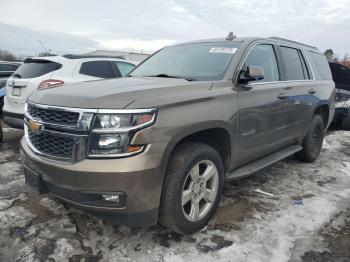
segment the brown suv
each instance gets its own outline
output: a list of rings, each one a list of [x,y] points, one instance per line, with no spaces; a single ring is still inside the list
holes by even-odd
[[[219,203],[224,181],[249,175],[264,167],[293,154],[303,161],[312,162],[317,158],[321,150],[324,133],[334,115],[334,85],[328,63],[322,53],[313,47],[280,38],[237,38],[230,35],[225,39],[212,39],[169,46],[160,50],[137,67],[126,78],[82,83],[33,92],[27,102],[25,116],[25,136],[22,141],[22,156],[27,183],[42,193],[50,193],[63,201],[94,213],[116,223],[132,226],[148,226],[158,222],[175,231],[185,233],[194,232],[207,224]]]

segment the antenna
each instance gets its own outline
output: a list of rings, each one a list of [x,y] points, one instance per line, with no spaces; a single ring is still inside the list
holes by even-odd
[[[45,46],[41,40],[38,40],[40,44],[44,50],[46,54],[50,54],[50,51],[52,50],[48,50]]]
[[[228,37],[227,35],[226,40],[232,41],[235,37],[236,38],[235,34],[234,36],[233,33],[234,32],[229,32]]]

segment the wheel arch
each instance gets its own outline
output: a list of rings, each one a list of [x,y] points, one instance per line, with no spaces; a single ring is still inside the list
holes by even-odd
[[[328,103],[320,103],[315,107],[314,114],[312,115],[316,115],[316,114],[321,116],[323,121],[325,130],[326,130],[331,122],[330,115],[330,107]]]
[[[216,122],[202,124],[194,126],[186,129],[179,132],[174,136],[168,144],[163,155],[161,163],[162,170],[164,170],[164,176],[166,171],[166,167],[170,157],[175,148],[181,143],[190,141],[203,143],[213,147],[218,151],[223,161],[224,166],[226,172],[229,167],[230,162],[232,153],[231,151],[232,147],[232,141],[230,129],[228,124],[220,121],[214,121]]]

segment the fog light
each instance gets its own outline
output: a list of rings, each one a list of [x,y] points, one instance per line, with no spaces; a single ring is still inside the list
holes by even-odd
[[[119,203],[120,201],[119,195],[102,195],[102,198],[106,201],[115,202]]]

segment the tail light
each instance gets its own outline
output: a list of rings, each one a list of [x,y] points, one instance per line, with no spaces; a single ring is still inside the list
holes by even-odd
[[[64,84],[64,81],[55,79],[47,79],[49,80],[45,80],[40,83],[37,89],[40,90],[46,89],[62,85]]]

